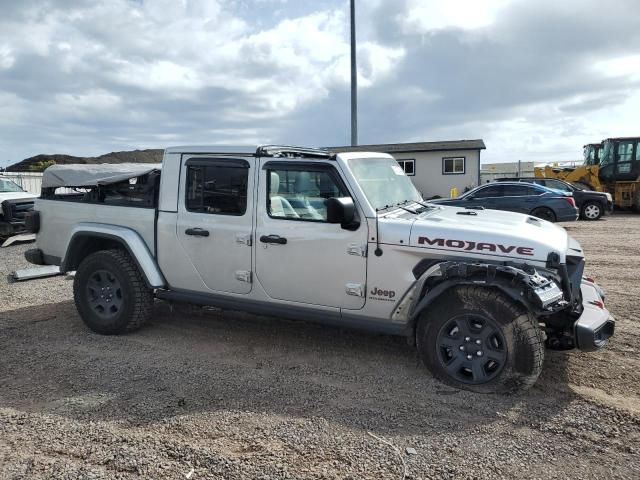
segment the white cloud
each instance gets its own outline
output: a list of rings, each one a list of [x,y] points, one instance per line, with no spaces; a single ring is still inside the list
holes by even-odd
[[[600,74],[608,76],[617,77],[624,76],[636,79],[640,79],[640,55],[637,54],[633,55],[629,55],[609,59],[601,60],[595,63],[593,67],[594,72]]]
[[[77,113],[81,112],[89,115],[102,114],[109,110],[117,109],[122,104],[122,99],[118,96],[104,90],[97,89],[79,93],[67,93],[57,94],[54,99],[63,110],[69,110]]]
[[[12,51],[8,46],[4,45],[0,45],[0,69],[8,69],[12,67],[15,61],[15,57],[12,55]]]
[[[431,31],[454,27],[470,30],[488,26],[492,24],[501,9],[510,4],[513,0],[477,0],[473,1],[465,0],[409,0],[408,7],[403,23],[407,33],[425,33]]]
[[[350,79],[348,1],[295,2],[284,0],[21,0],[0,6],[0,108],[3,112],[0,163],[44,152],[85,154],[174,143],[244,143],[280,141],[325,145],[348,140]],[[360,137],[363,142],[429,140],[484,137],[488,146],[483,159],[504,160],[547,155],[575,158],[583,142],[632,131],[640,102],[640,16],[629,15],[617,17],[615,28],[604,29],[598,0],[373,0],[358,3],[358,64]],[[610,0],[609,11],[630,11],[636,0]]]

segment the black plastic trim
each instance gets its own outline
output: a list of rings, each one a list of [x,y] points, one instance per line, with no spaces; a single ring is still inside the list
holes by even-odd
[[[197,292],[178,290],[167,290],[161,289],[156,291],[156,297],[163,300],[181,303],[212,306],[220,308],[294,320],[308,321],[340,327],[360,329],[374,332],[398,335],[405,335],[404,324],[394,324],[389,321],[380,321],[380,319],[332,310],[321,309],[313,306],[306,307],[288,304],[279,304],[268,301],[255,300],[247,298],[216,294],[208,294]]]
[[[277,169],[299,171],[318,171],[335,170],[335,166],[332,164],[321,162],[298,161],[290,160],[271,160],[266,162],[265,162],[262,168],[264,170]],[[327,159],[318,159],[322,161]]]
[[[615,321],[608,319],[596,328],[594,329],[582,324],[578,320],[575,324],[575,339],[577,348],[582,351],[589,352],[599,350],[607,344],[610,337],[614,335],[615,329]]]
[[[229,168],[243,168],[250,169],[250,164],[247,160],[236,158],[208,157],[193,157],[186,160],[185,164],[187,167],[192,166],[226,167]]]

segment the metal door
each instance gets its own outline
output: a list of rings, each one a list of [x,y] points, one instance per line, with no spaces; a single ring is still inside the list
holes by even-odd
[[[256,230],[256,276],[265,291],[271,298],[309,304],[360,310],[365,304],[367,226],[363,219],[355,230],[345,229],[341,225],[327,223],[324,202],[329,197],[350,195],[332,162],[275,161],[262,159],[259,175]]]

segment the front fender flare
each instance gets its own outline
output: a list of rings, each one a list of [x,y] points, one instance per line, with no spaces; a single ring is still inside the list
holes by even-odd
[[[121,245],[136,263],[147,283],[150,288],[161,288],[166,286],[166,282],[153,255],[144,240],[135,230],[125,227],[115,225],[86,222],[82,222],[75,225],[70,231],[67,249],[60,266],[61,273],[77,268],[82,258],[78,258],[80,254],[80,247],[83,243],[92,239],[106,239]]]
[[[470,264],[444,261],[432,266],[417,280],[413,287],[411,295],[413,299],[408,310],[407,332],[413,331],[417,321],[421,314],[446,291],[457,286],[468,285],[497,289],[509,297],[528,311],[533,312],[536,316],[546,314],[530,301],[526,286],[520,280],[529,275],[520,268],[487,264]],[[443,272],[443,266],[445,270],[452,269],[456,275],[451,275]],[[429,280],[433,281],[433,286],[427,289],[425,284]]]

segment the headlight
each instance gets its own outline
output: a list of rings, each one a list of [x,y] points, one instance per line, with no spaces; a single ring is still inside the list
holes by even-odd
[[[606,192],[605,193],[605,194],[609,202],[610,202],[614,201],[612,199],[612,195],[610,193]]]

